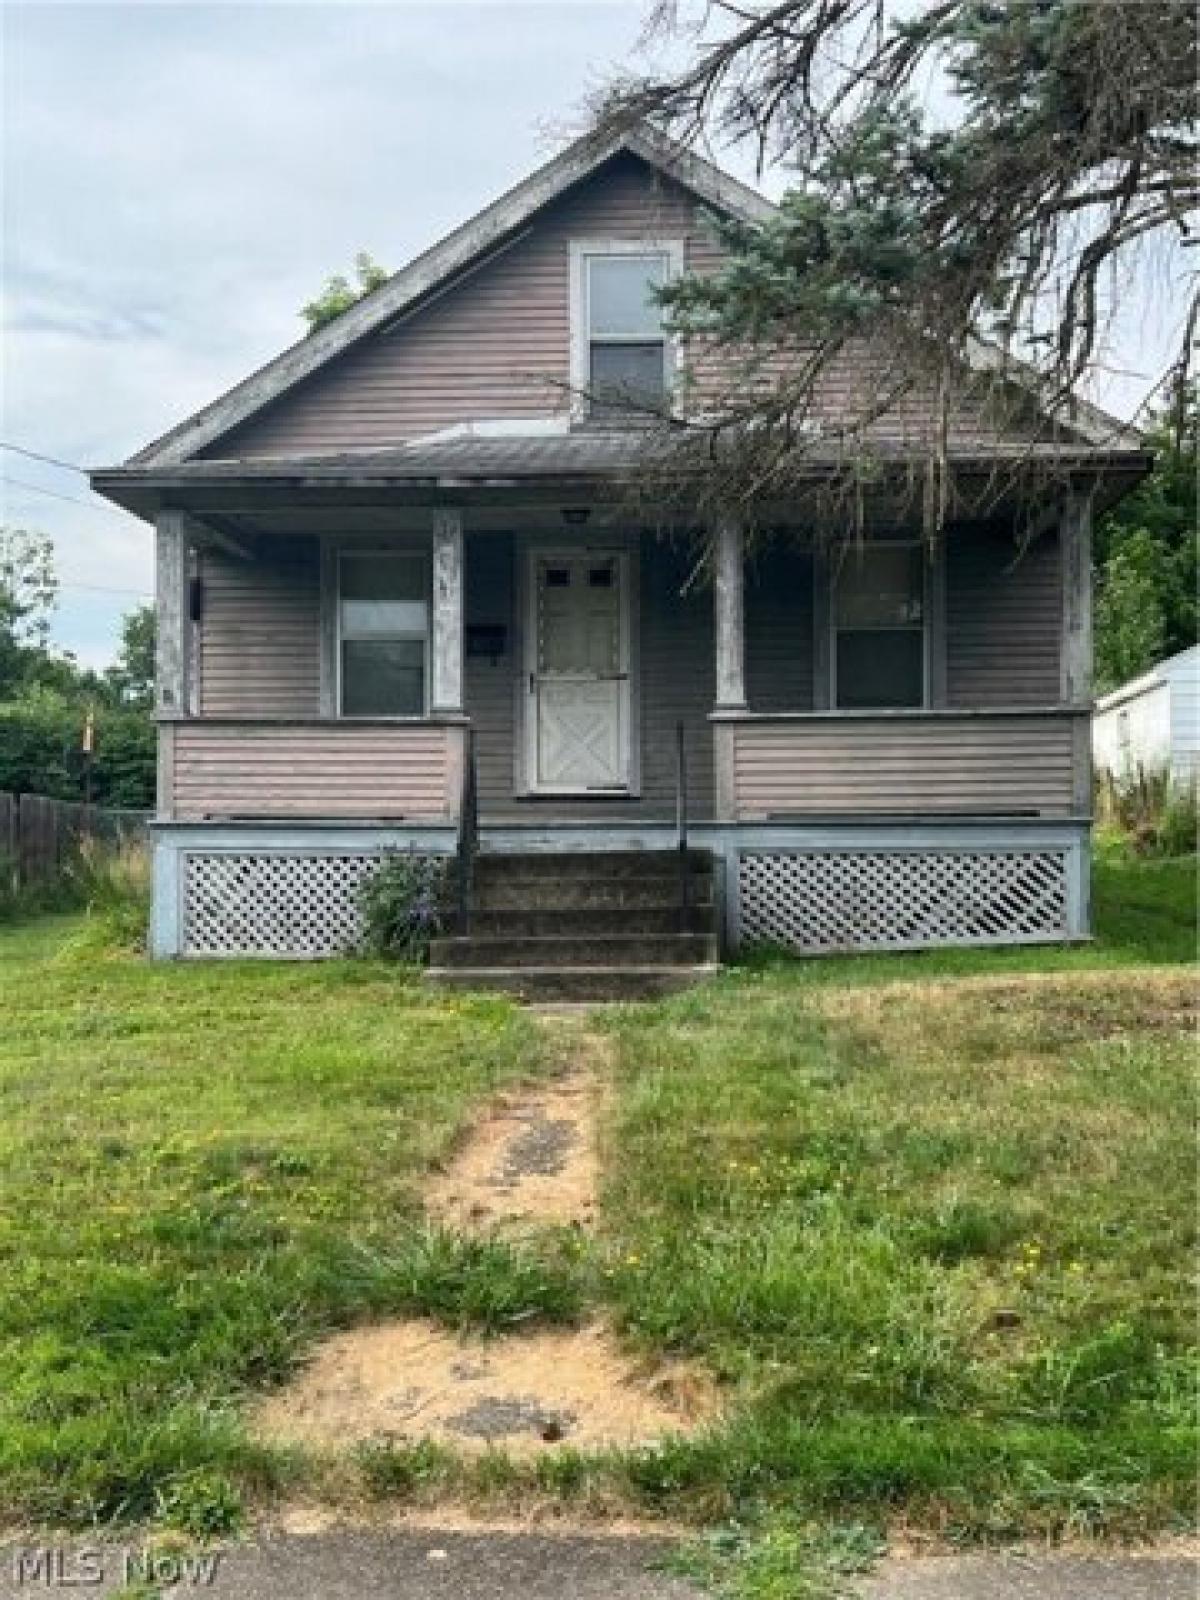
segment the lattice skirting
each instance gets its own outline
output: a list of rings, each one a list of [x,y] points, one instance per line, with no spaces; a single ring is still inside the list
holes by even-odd
[[[740,938],[745,944],[773,943],[801,953],[1051,940],[1068,937],[1068,850],[1056,848],[948,848],[912,850],[756,850],[739,852],[737,877]]]
[[[378,853],[292,854],[249,852],[185,853],[183,860],[183,953],[193,956],[330,956],[353,950],[361,931],[356,899],[360,883],[379,862]]]

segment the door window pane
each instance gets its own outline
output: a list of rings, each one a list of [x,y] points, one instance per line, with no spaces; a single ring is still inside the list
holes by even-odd
[[[591,339],[641,340],[660,338],[662,328],[662,313],[652,294],[665,283],[665,259],[660,253],[644,256],[622,255],[588,257],[588,301],[589,335]]]
[[[425,647],[422,640],[395,640],[364,639],[342,641],[342,713],[348,716],[421,716],[424,710]]]

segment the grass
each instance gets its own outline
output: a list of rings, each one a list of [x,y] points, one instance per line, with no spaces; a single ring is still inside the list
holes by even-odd
[[[898,1517],[959,1539],[1093,1532],[1131,1535],[1174,1526],[1195,1509],[1194,1256],[1194,975],[1179,966],[1195,955],[1194,862],[1143,862],[1124,854],[1106,857],[1097,872],[1098,941],[1090,947],[752,965],[659,1007],[622,1013],[614,1023],[622,1074],[606,1208],[613,1291],[624,1328],[639,1342],[703,1357],[732,1384],[741,1404],[720,1434],[671,1446],[628,1464],[635,1490],[652,1502],[759,1529],[732,1566],[754,1595],[777,1592],[746,1573],[774,1571],[787,1551],[820,1545],[809,1523],[884,1526]]]
[[[78,951],[78,920],[48,919],[0,933],[0,1164],[5,1205],[0,1220],[0,1504],[8,1514],[61,1522],[150,1514],[188,1499],[223,1505],[230,1483],[251,1488],[277,1480],[284,1464],[250,1444],[237,1416],[240,1396],[279,1377],[326,1328],[383,1312],[414,1310],[489,1327],[529,1312],[569,1316],[577,1290],[562,1273],[500,1245],[474,1245],[427,1230],[420,1213],[419,1178],[494,1085],[541,1069],[545,1051],[531,1019],[500,1000],[436,1001],[391,969],[370,964],[157,966]]]
[[[534,1019],[499,1000],[434,998],[394,969],[368,963],[162,965],[106,956],[73,918],[48,918],[0,932],[0,1188],[0,1511],[44,1522],[150,1516],[195,1538],[226,1532],[247,1503],[295,1488],[393,1498],[545,1499],[635,1508],[719,1527],[694,1558],[711,1581],[755,1600],[827,1590],[897,1519],[961,1539],[1088,1531],[1127,1535],[1175,1526],[1191,1509],[1194,1471],[1190,1195],[1193,1183],[1191,1040],[1185,1017],[1194,944],[1194,865],[1107,851],[1096,868],[1097,942],[1073,948],[751,964],[672,1001],[608,1014],[619,1062],[600,1226],[594,1239],[470,1240],[428,1227],[419,1206],[422,1175],[497,1084],[547,1069],[548,1046]],[[414,1312],[487,1329],[597,1310],[613,1315],[636,1345],[701,1356],[729,1383],[728,1420],[695,1439],[591,1458],[564,1448],[523,1469],[493,1451],[471,1465],[423,1445],[381,1441],[340,1466],[269,1451],[246,1432],[242,1402],[281,1378],[326,1330],[374,1316]]]

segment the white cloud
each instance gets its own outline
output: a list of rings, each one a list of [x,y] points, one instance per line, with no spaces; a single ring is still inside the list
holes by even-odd
[[[584,91],[635,42],[643,15],[640,0],[603,4],[445,3],[415,5],[89,5],[4,7],[4,438],[88,467],[119,460],[227,387],[300,334],[299,306],[363,247],[393,269],[480,207],[548,154],[545,126],[577,118]],[[57,628],[58,641],[97,665],[112,656],[121,611],[137,600],[98,589],[148,590],[152,581],[150,531],[93,500],[80,477],[3,453],[2,473],[91,503],[74,505],[4,483],[2,516],[53,534],[65,583]]]

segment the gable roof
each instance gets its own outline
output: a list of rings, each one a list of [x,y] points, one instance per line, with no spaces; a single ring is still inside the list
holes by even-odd
[[[715,209],[745,222],[760,223],[776,213],[769,201],[711,163],[645,126],[616,135],[585,135],[400,270],[377,289],[322,328],[303,338],[225,393],[130,458],[129,467],[178,465],[336,358],[363,337],[382,328],[475,263],[527,223],[537,213],[621,152],[631,153],[684,186]]]
[[[184,463],[349,350],[355,344],[409,312],[518,233],[539,212],[621,153],[630,153],[678,183],[719,212],[746,223],[760,224],[777,215],[777,208],[763,196],[708,161],[645,124],[616,134],[585,134],[325,326],[304,337],[216,399],[128,459],[126,469],[165,469]],[[1141,434],[1089,402],[1073,399],[1063,419],[1085,444],[1110,451],[1143,449]],[[990,371],[1042,399],[1040,375],[998,348],[976,339],[969,354],[973,369]]]

